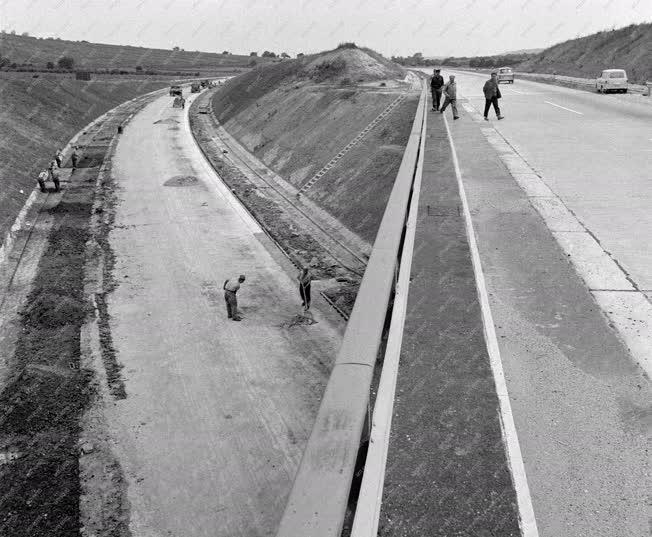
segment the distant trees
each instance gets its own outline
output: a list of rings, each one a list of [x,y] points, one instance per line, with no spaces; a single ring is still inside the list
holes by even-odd
[[[222,53],[222,55],[230,55],[230,52],[226,50],[225,49]]]
[[[277,57],[275,53],[270,51],[265,50],[262,55],[262,57],[272,58],[276,58]]]
[[[180,47],[179,46],[175,46],[171,49],[174,51],[180,51]]]
[[[142,66],[139,65],[135,67],[135,70],[138,72],[142,72],[143,69]]]
[[[281,57],[284,58],[290,58],[290,55],[285,52],[283,52],[282,54],[281,52]]]
[[[250,52],[249,56],[252,57],[257,57],[258,55],[258,53],[256,52],[252,52],[254,51]]]
[[[46,68],[49,69],[54,69],[54,63],[52,61],[48,61],[46,64]]]
[[[26,37],[30,36],[29,35],[29,33],[28,32],[25,32],[21,33],[21,36]]]
[[[73,69],[75,63],[73,58],[68,56],[64,56],[60,58],[59,58],[57,62],[58,67],[62,69],[71,70]]]
[[[304,53],[298,53],[297,56],[297,58],[301,58],[304,57]]]

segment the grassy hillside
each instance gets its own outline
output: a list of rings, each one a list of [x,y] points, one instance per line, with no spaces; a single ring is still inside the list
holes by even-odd
[[[218,69],[248,66],[251,58],[247,56],[193,51],[179,51],[119,45],[113,45],[40,38],[7,34],[0,34],[0,56],[18,64],[30,64],[44,69],[48,61],[56,64],[57,60],[65,55],[75,59],[75,67],[90,69],[134,69],[140,65],[144,70],[207,71]],[[257,62],[263,62],[267,59],[257,58]]]
[[[72,78],[55,75],[43,75],[38,78],[13,77],[0,80],[0,98],[4,104],[0,117],[0,132],[2,136],[4,154],[0,171],[0,241],[2,240],[35,185],[38,171],[50,161],[58,148],[62,148],[75,133],[95,118],[117,105],[136,96],[167,86],[166,81],[130,80],[77,81]]]
[[[397,108],[304,194],[328,210],[350,229],[372,244],[401,159],[403,150],[414,116],[419,95],[403,80],[407,73],[402,68],[371,51],[355,48],[341,48],[326,53],[257,68],[230,81],[213,97],[213,110],[226,129],[268,166],[296,187],[301,187],[379,114],[400,95],[407,92],[408,96]]]
[[[518,69],[527,72],[550,73],[555,72],[560,75],[594,78],[605,68],[621,68],[626,70],[631,81],[641,83],[652,79],[652,22],[599,33],[558,44],[545,50],[531,59],[518,66]]]

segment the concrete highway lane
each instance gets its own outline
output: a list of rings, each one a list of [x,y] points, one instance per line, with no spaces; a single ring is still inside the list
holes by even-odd
[[[489,114],[492,125],[544,180],[553,191],[622,267],[640,290],[652,290],[652,212],[650,208],[652,191],[652,105],[634,104],[641,96],[605,95],[516,79],[515,84],[500,84],[503,97],[500,101],[505,120],[498,122],[492,109]],[[482,86],[487,76],[456,71],[461,96],[468,98],[470,104],[482,114],[484,104]]]
[[[186,121],[187,110],[172,109],[170,96],[154,100],[131,120],[120,139],[113,162],[113,175],[118,187],[118,202],[110,242],[115,256],[114,279],[119,285],[107,298],[113,344],[120,364],[127,396],[106,408],[115,453],[126,478],[132,536],[214,537],[274,535],[341,338],[341,326],[315,304],[316,325],[287,328],[283,324],[300,310],[294,276],[285,272],[255,224],[220,183],[195,146]],[[238,295],[244,318],[242,322],[227,321],[222,288],[223,280],[242,273],[248,276]]]
[[[504,120],[481,120],[484,76],[459,72],[462,118],[450,123],[477,240],[513,412],[540,537],[638,537],[649,534],[649,519],[646,501],[650,470],[649,449],[651,402],[649,375],[631,344],[637,338],[644,343],[650,325],[630,317],[631,334],[624,333],[605,304],[610,280],[630,290],[617,293],[645,298],[642,291],[649,289],[652,273],[652,217],[650,213],[652,164],[650,134],[652,106],[623,104],[620,99],[518,80],[514,85],[501,85]],[[583,260],[580,237],[593,240],[606,251]],[[552,202],[555,195],[561,200],[558,217],[542,217],[541,203]],[[610,262],[618,274],[605,274]],[[573,218],[561,217],[566,206]]]

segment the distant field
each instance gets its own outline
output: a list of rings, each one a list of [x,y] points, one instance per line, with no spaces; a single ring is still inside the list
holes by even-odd
[[[28,64],[44,69],[48,61],[55,64],[60,57],[67,56],[74,58],[76,68],[89,69],[124,69],[133,70],[139,65],[143,70],[186,71],[203,71],[210,72],[217,69],[240,67],[248,67],[251,60],[250,56],[193,51],[175,51],[171,49],[155,49],[131,46],[102,44],[39,38],[7,34],[0,34],[0,55],[17,65]],[[268,60],[257,57],[256,61],[262,63]]]
[[[124,101],[168,85],[170,80],[142,78],[137,79],[104,77],[88,82],[74,80],[71,75],[48,74],[33,78],[25,73],[2,73],[0,80],[0,98],[3,104],[0,114],[0,136],[3,141],[3,158],[0,167],[0,242],[36,184],[36,173],[51,160],[56,150],[63,147],[75,133],[95,118]]]

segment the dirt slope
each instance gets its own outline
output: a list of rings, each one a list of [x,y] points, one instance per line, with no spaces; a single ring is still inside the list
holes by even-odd
[[[606,68],[621,68],[626,70],[631,81],[641,83],[652,78],[652,23],[633,25],[616,30],[601,32],[581,38],[567,41],[548,48],[530,60],[520,65],[518,69],[528,72],[555,73],[562,75],[593,78]]]
[[[7,34],[0,34],[0,51],[2,56],[17,64],[28,63],[43,68],[48,61],[55,63],[63,56],[71,56],[75,61],[75,66],[92,69],[103,68],[124,68],[133,69],[139,65],[146,69],[203,70],[219,67],[248,66],[249,56],[235,55],[225,55],[217,53],[194,51],[177,51],[166,49],[154,49],[134,46],[116,45],[40,38]],[[265,60],[257,58],[259,62]]]
[[[164,81],[131,80],[99,81],[85,82],[55,75],[42,75],[38,78],[0,79],[0,98],[5,105],[0,116],[0,132],[2,136],[4,153],[0,173],[0,180],[3,186],[0,192],[0,241],[2,241],[35,184],[38,170],[48,164],[57,149],[63,147],[76,132],[95,118],[124,101],[167,85]]]
[[[293,185],[300,189],[389,105],[403,94],[404,100],[305,194],[328,210],[350,229],[372,244],[399,164],[418,102],[418,93],[404,80],[406,73],[401,67],[366,49],[342,48],[325,53],[255,69],[232,80],[213,97],[213,109],[218,119],[231,134],[268,166]],[[360,194],[366,202],[361,203]]]

